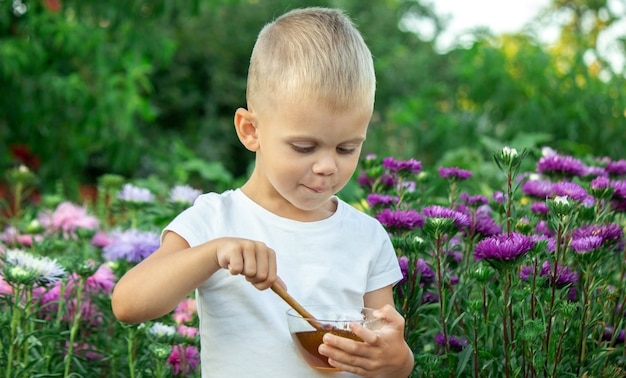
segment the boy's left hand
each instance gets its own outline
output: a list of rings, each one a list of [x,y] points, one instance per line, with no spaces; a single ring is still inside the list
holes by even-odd
[[[404,338],[404,331],[405,319],[392,306],[387,305],[376,311],[374,315],[385,320],[385,326],[375,331],[369,330],[360,325],[355,323],[351,325],[351,331],[364,341],[360,342],[328,333],[323,338],[324,343],[319,348],[320,353],[328,358],[329,364],[342,370],[364,377],[407,377],[412,369],[413,363],[412,353]]]

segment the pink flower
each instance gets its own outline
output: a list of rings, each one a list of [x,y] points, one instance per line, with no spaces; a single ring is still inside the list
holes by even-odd
[[[187,376],[197,368],[200,360],[199,351],[195,346],[176,345],[172,348],[172,352],[168,358],[168,362],[172,367],[174,374]]]
[[[179,303],[174,311],[173,318],[176,323],[180,324],[192,321],[194,316],[197,312],[196,300],[192,298],[187,298]]]
[[[184,325],[178,325],[177,328],[177,333],[181,335],[188,338],[193,338],[198,335],[199,331],[199,329],[195,327],[192,327]]]
[[[100,293],[110,294],[115,284],[115,276],[111,268],[107,264],[102,264],[91,277],[87,278],[86,282],[87,290],[92,293]]]
[[[94,246],[102,248],[108,246],[111,242],[106,232],[102,231],[97,231],[94,235],[91,240],[91,244]]]
[[[97,218],[88,214],[86,207],[73,204],[69,202],[63,202],[57,206],[54,212],[46,211],[42,212],[39,217],[40,222],[49,232],[61,232],[65,238],[76,237],[76,230],[81,229],[96,230],[99,226],[99,222]]]
[[[73,345],[73,354],[84,357],[85,359],[93,361],[99,360],[103,360],[105,356],[97,351],[97,347],[84,343],[76,343],[76,341]],[[66,341],[66,353],[69,348],[69,341]]]
[[[0,276],[0,294],[5,294],[12,295],[13,290],[11,286],[4,280],[2,276]]]

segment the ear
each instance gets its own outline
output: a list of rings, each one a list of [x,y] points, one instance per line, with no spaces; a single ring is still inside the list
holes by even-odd
[[[243,108],[238,108],[235,113],[234,119],[234,123],[237,135],[242,144],[249,150],[254,152],[258,150],[259,146],[258,140],[257,129],[255,122],[255,118],[252,112]]]

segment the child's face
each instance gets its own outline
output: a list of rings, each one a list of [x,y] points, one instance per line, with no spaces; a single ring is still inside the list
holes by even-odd
[[[280,106],[280,111],[268,112],[256,115],[258,143],[257,157],[254,178],[268,198],[274,200],[274,204],[262,204],[277,212],[279,208],[282,216],[312,215],[315,219],[315,212],[327,211],[330,205],[329,199],[346,185],[358,165],[361,148],[365,138],[372,111],[371,106],[363,106],[345,111],[331,111],[326,107],[313,104],[305,106]]]

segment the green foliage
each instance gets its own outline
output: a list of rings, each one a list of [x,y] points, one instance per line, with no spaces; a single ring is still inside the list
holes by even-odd
[[[547,14],[561,14],[567,21],[556,46],[542,46],[531,33],[495,36],[484,30],[475,34],[474,43],[440,54],[432,48],[445,24],[423,0],[393,0],[370,2],[355,0],[290,0],[262,1],[234,0],[173,2],[153,0],[139,2],[78,0],[15,1],[3,0],[0,9],[0,168],[25,162],[38,172],[41,191],[61,187],[75,197],[77,183],[92,183],[103,173],[116,173],[131,178],[158,174],[172,183],[181,178],[180,168],[167,163],[188,160],[219,162],[237,178],[245,174],[253,157],[242,148],[231,127],[234,109],[245,105],[245,88],[248,60],[258,31],[267,22],[289,9],[313,5],[342,7],[353,18],[373,52],[378,79],[376,106],[365,150],[404,158],[415,157],[432,164],[450,159],[446,152],[462,147],[476,152],[472,159],[489,161],[489,145],[511,143],[526,135],[530,148],[546,143],[569,153],[618,156],[624,151],[620,139],[625,134],[625,72],[614,72],[596,53],[599,34],[622,19],[603,1],[554,1]],[[425,40],[408,26],[413,19],[428,22],[435,26],[435,40]],[[14,148],[27,146],[28,160]],[[14,4],[26,5],[22,12],[15,11]]]

